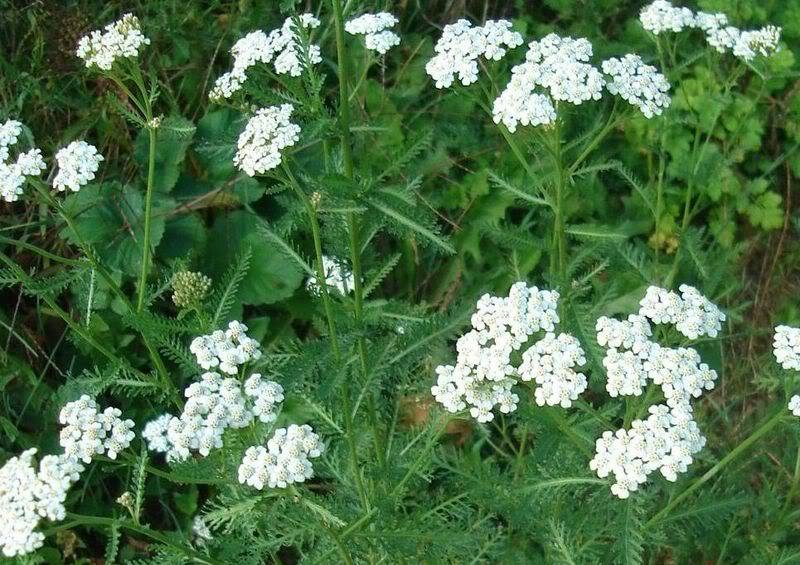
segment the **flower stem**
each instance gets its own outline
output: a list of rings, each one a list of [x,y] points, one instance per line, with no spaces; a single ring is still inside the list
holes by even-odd
[[[282,165],[290,185],[306,208],[311,226],[316,258],[316,268],[318,283],[327,321],[333,354],[337,364],[341,362],[341,354],[333,312],[326,280],[323,261],[320,229],[315,208],[291,171],[289,166],[283,161]]]
[[[563,203],[565,187],[565,171],[562,157],[561,122],[557,118],[554,128],[554,155],[557,172],[555,188],[554,218],[551,261],[550,266],[551,275],[555,277],[561,284],[565,284],[566,270],[566,248],[565,225]]]
[[[145,200],[144,227],[142,255],[136,311],[137,313],[141,313],[143,309],[146,295],[146,283],[148,275],[150,258],[151,223],[152,209],[152,204],[155,170],[155,159],[157,131],[153,124],[148,123],[149,143],[147,184]],[[152,119],[152,114],[149,103],[147,104],[148,114],[148,121]]]
[[[339,123],[341,134],[341,144],[345,177],[352,180],[354,176],[354,167],[352,153],[352,144],[350,132],[350,114],[349,107],[350,99],[348,77],[348,61],[345,43],[345,33],[341,0],[331,0],[333,10],[336,40],[339,89]],[[363,324],[363,280],[361,260],[360,227],[357,215],[350,211],[347,215],[351,261],[354,283],[354,314],[357,344],[362,376],[366,383],[368,371],[367,350]],[[373,433],[373,442],[378,463],[382,466],[384,451],[381,446],[382,441],[373,394],[367,394],[366,402]]]
[[[761,426],[716,464],[704,474],[693,482],[689,487],[680,494],[671,500],[665,507],[644,524],[645,529],[662,520],[674,509],[689,496],[716,475],[726,466],[758,441],[780,422],[784,416],[785,407],[780,406],[776,413],[770,416]]]

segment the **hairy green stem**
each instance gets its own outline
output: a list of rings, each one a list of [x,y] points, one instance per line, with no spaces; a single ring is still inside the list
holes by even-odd
[[[331,0],[333,10],[336,41],[339,90],[339,121],[344,170],[344,175],[349,179],[354,179],[354,169],[350,128],[350,112],[349,107],[350,99],[348,77],[348,61],[345,43],[345,33],[341,0]],[[353,212],[348,212],[347,217],[351,262],[354,284],[354,314],[357,337],[357,346],[363,380],[367,380],[368,369],[367,350],[363,324],[363,278],[361,260],[360,230],[358,216]],[[378,463],[382,466],[384,451],[381,446],[382,441],[373,394],[368,394],[366,400],[371,425],[373,429],[373,442]]]
[[[148,169],[147,183],[145,201],[143,245],[142,252],[142,262],[140,271],[136,312],[141,313],[144,307],[146,295],[146,287],[151,255],[150,251],[151,231],[152,203],[155,172],[155,159],[157,130],[151,122],[152,118],[152,113],[148,105],[148,124],[147,124],[149,136]]]
[[[785,408],[782,404],[775,414],[771,415],[766,421],[747,438],[704,474],[693,482],[689,487],[680,494],[672,499],[665,507],[644,524],[645,529],[662,520],[688,497],[707,482],[719,473],[722,469],[757,442],[780,422],[784,416]]]
[[[326,280],[327,278],[324,269],[320,229],[315,208],[286,163],[282,162],[282,167],[291,186],[306,209],[312,229],[316,260],[316,270],[318,283],[327,321],[333,354],[337,364],[341,361],[341,354],[333,312]]]
[[[550,267],[551,275],[557,278],[560,284],[565,284],[566,272],[566,246],[565,223],[563,204],[566,180],[562,155],[561,122],[557,117],[554,129],[554,150],[557,175],[555,188],[554,219],[552,242],[552,250]]]

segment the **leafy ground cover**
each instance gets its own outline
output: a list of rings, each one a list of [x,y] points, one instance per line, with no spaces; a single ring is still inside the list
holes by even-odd
[[[800,482],[799,395],[800,283],[796,182],[800,172],[797,66],[800,8],[788,1],[704,0],[687,6],[607,0],[381,2],[142,1],[131,4],[87,1],[11,3],[0,12],[0,262],[0,393],[0,510],[4,558],[20,562],[247,563],[509,562],[514,563],[800,563],[796,507]]]

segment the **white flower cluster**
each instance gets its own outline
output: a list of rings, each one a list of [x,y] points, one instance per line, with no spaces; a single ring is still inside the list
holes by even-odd
[[[671,2],[664,0],[656,0],[649,5],[644,7],[640,13],[640,20],[644,28],[656,35],[667,31],[676,33],[681,31],[685,28],[692,28],[695,24],[695,17],[693,13],[690,9],[683,7],[674,7]]]
[[[58,167],[58,172],[53,181],[53,186],[59,191],[71,190],[76,193],[83,186],[95,178],[95,174],[104,158],[94,146],[83,141],[76,141],[61,149],[55,154]]]
[[[87,395],[82,395],[80,399],[66,404],[59,413],[59,422],[64,426],[60,433],[60,444],[64,449],[66,455],[89,463],[94,456],[104,454],[112,459],[116,459],[117,454],[128,447],[135,436],[133,431],[134,423],[131,419],[123,420],[119,409],[110,406],[101,412],[97,403]]]
[[[250,361],[259,359],[261,355],[259,343],[246,335],[247,326],[237,321],[231,321],[226,330],[217,330],[208,335],[201,336],[194,338],[190,345],[190,350],[196,357],[197,362],[200,367],[206,370],[217,368],[224,373],[235,375],[238,371],[240,366]]]
[[[276,382],[262,380],[262,376],[257,373],[251,375],[242,386],[237,378],[222,378],[218,373],[209,372],[202,375],[200,381],[193,383],[184,391],[187,401],[179,418],[166,413],[145,425],[142,435],[151,451],[165,453],[168,461],[183,461],[194,451],[205,457],[213,450],[223,446],[223,434],[228,428],[239,429],[246,427],[256,418],[265,423],[275,421],[277,407],[283,400],[283,388]]]
[[[771,24],[756,30],[741,30],[729,24],[727,16],[722,13],[693,12],[687,8],[676,7],[666,0],[657,0],[640,11],[640,21],[645,29],[657,35],[663,32],[679,32],[685,29],[697,28],[703,31],[709,45],[721,53],[730,51],[737,57],[749,62],[759,56],[768,56],[778,49],[782,29]]]
[[[340,294],[344,295],[353,291],[355,286],[355,279],[349,267],[337,259],[326,256],[322,257],[323,270],[325,274],[325,284],[328,289],[336,289]],[[312,275],[308,280],[306,284],[307,290],[313,294],[318,295],[321,291],[316,275]]]
[[[229,98],[240,89],[248,77],[246,72],[257,63],[267,64],[272,63],[276,74],[287,74],[296,77],[301,75],[306,58],[311,65],[321,63],[320,47],[316,45],[310,45],[308,53],[303,54],[297,38],[294,19],[290,17],[285,20],[281,28],[273,30],[268,34],[259,30],[248,34],[236,42],[230,50],[233,57],[233,68],[219,77],[209,95],[211,100],[221,100]],[[301,26],[306,29],[314,29],[320,25],[320,21],[309,12],[298,16]]]
[[[400,37],[395,33],[389,29],[398,23],[398,19],[393,15],[387,12],[381,12],[374,14],[364,14],[350,20],[345,23],[345,30],[352,35],[364,35],[366,48],[377,52],[383,55],[393,46],[399,45],[400,41]]]
[[[800,417],[800,395],[793,395],[789,402],[788,407],[794,416]]]
[[[436,54],[426,63],[426,72],[434,79],[436,88],[449,88],[457,75],[464,86],[477,82],[478,70],[477,58],[482,57],[488,60],[498,61],[505,55],[508,49],[515,48],[523,43],[522,35],[511,30],[511,22],[504,20],[489,20],[482,26],[473,26],[467,19],[461,19],[456,22],[445,26],[441,37],[434,47]]]
[[[557,336],[549,332],[545,337],[522,354],[523,361],[518,370],[519,377],[524,381],[534,380],[538,386],[535,390],[536,403],[540,406],[548,405],[569,408],[574,400],[587,388],[588,383],[585,375],[575,371],[573,367],[585,365],[586,361],[584,352],[576,338],[570,335],[562,333]]]
[[[640,303],[640,309],[639,314],[658,324],[673,324],[679,332],[689,339],[696,339],[702,336],[716,337],[721,329],[721,323],[726,320],[726,316],[720,309],[701,294],[696,288],[684,284],[679,287],[681,295],[665,289],[653,286],[648,288],[645,296]]]
[[[786,370],[795,370],[800,371],[800,328],[796,328],[784,325],[780,325],[775,328],[773,347],[774,356],[779,364]]]
[[[42,546],[45,536],[36,529],[43,518],[53,521],[64,520],[66,513],[64,505],[69,488],[78,481],[84,468],[80,462],[89,463],[94,455],[106,453],[110,458],[115,458],[118,452],[129,445],[134,436],[132,420],[122,420],[120,411],[114,408],[107,408],[101,413],[96,403],[85,394],[77,401],[68,403],[60,412],[59,421],[66,426],[61,431],[61,442],[64,452],[58,455],[47,455],[40,460],[38,470],[34,466],[33,459],[37,449],[29,449],[17,457],[12,457],[0,469],[0,521],[4,525],[0,530],[0,547],[5,556],[12,557],[32,552]]]
[[[605,82],[600,72],[588,62],[592,55],[592,45],[587,39],[564,37],[551,33],[539,41],[531,41],[526,57],[526,62],[512,68],[512,78],[493,104],[493,118],[495,123],[502,123],[513,133],[519,125],[544,125],[552,123],[557,117],[552,100],[569,102],[578,105],[586,101],[600,99]],[[534,92],[538,86],[549,90],[549,96]]]
[[[233,160],[234,164],[248,175],[252,177],[272,169],[280,165],[282,159],[281,150],[292,146],[298,141],[301,128],[290,121],[294,108],[290,103],[259,109],[249,121],[238,139],[237,150]]]
[[[26,178],[32,176],[39,176],[46,167],[40,149],[33,148],[26,152],[20,152],[14,162],[10,162],[10,150],[17,142],[22,130],[22,124],[14,120],[9,120],[0,126],[0,197],[7,202],[17,201],[22,193]]]
[[[4,526],[0,529],[0,546],[4,555],[10,557],[27,554],[43,546],[44,535],[36,529],[41,519],[46,518],[56,521],[63,520],[65,516],[64,504],[68,490],[78,480],[83,468],[77,460],[65,455],[48,455],[41,459],[38,471],[34,468],[33,459],[37,449],[25,450],[20,456],[10,458],[0,470],[0,518]]]
[[[705,444],[705,438],[700,432],[692,416],[691,407],[687,404],[673,409],[663,404],[649,407],[650,416],[645,420],[634,420],[630,430],[605,431],[596,443],[596,454],[589,466],[603,479],[613,473],[615,481],[611,488],[612,493],[622,499],[626,498],[641,485],[645,483],[649,474],[657,470],[669,481],[675,481],[679,473],[685,472],[693,460],[692,456],[701,450]]]
[[[519,398],[511,389],[518,379],[525,381],[533,380],[540,386],[535,390],[536,403],[568,407],[586,387],[586,377],[575,372],[572,367],[585,363],[583,350],[573,337],[563,334],[556,337],[552,332],[559,321],[557,311],[558,293],[527,286],[523,281],[512,286],[507,297],[482,296],[472,317],[472,330],[458,339],[456,365],[437,366],[437,384],[430,389],[436,400],[452,413],[470,408],[470,415],[480,422],[491,421],[494,416],[492,411],[496,406],[504,413],[511,413],[516,409]],[[545,337],[523,354],[523,361],[519,369],[512,366],[511,355],[539,331],[547,332]]]
[[[284,488],[291,484],[305,481],[313,476],[313,467],[310,460],[320,456],[324,450],[324,445],[310,426],[293,424],[286,428],[278,428],[267,443],[267,447],[253,446],[247,449],[238,470],[238,479],[241,484],[246,484],[260,490],[264,488]]]
[[[665,76],[658,72],[656,68],[650,65],[646,65],[638,55],[629,54],[621,58],[613,58],[603,61],[602,66],[603,72],[612,79],[607,82],[606,87],[611,94],[619,96],[630,104],[638,107],[646,118],[650,118],[661,114],[663,110],[669,107],[671,100],[668,93],[670,85]]]
[[[95,66],[102,70],[110,70],[117,59],[124,58],[132,58],[137,56],[141,47],[150,43],[149,39],[142,34],[140,23],[137,17],[127,13],[119,20],[107,25],[104,32],[96,30],[80,39],[77,50],[77,56],[83,59],[87,68]]]
[[[713,389],[717,376],[716,372],[703,363],[698,352],[691,348],[668,348],[653,342],[650,321],[659,324],[673,324],[680,333],[691,339],[706,335],[717,336],[726,315],[693,287],[681,285],[681,295],[658,287],[649,287],[640,304],[640,311],[624,320],[600,317],[596,325],[598,343],[608,349],[603,362],[607,372],[606,389],[611,396],[641,396],[649,381],[660,386],[667,404],[650,407],[650,416],[646,421],[635,420],[629,430],[606,431],[596,444],[596,455],[589,466],[602,478],[612,473],[616,479],[611,492],[624,499],[647,480],[647,475],[658,469],[671,482],[692,463],[692,455],[704,447],[705,440],[692,417],[691,399],[699,397],[704,391]]]
[[[775,328],[773,347],[773,352],[777,362],[786,370],[791,370],[800,371],[800,328],[796,328],[784,325],[780,325]],[[788,407],[791,412],[796,416],[800,417],[800,396],[794,395],[790,400]]]
[[[196,539],[198,544],[202,545],[207,541],[213,539],[213,535],[204,519],[201,515],[196,515],[193,520],[192,525],[192,536]]]

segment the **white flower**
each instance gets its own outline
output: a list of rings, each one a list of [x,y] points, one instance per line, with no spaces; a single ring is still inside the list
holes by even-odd
[[[61,149],[56,154],[56,159],[58,166],[58,172],[53,181],[53,185],[57,190],[62,191],[69,189],[76,193],[83,186],[95,178],[95,174],[104,158],[94,146],[82,141],[76,141]]]
[[[606,83],[606,87],[611,94],[618,95],[629,103],[638,107],[646,118],[651,118],[656,115],[660,115],[665,108],[669,107],[671,100],[668,93],[670,86],[666,78],[655,67],[645,64],[638,55],[628,54],[621,59],[613,58],[603,61],[602,66],[603,72],[611,77],[610,81]]]
[[[294,145],[299,139],[300,127],[289,121],[294,108],[290,103],[260,109],[248,122],[238,141],[238,149],[233,161],[236,166],[250,176],[262,174],[280,165],[282,158],[281,151]]]
[[[9,157],[9,147],[14,146],[17,142],[19,137],[22,132],[22,124],[15,120],[9,120],[0,126],[0,163],[5,163]]]
[[[136,434],[131,430],[134,426],[134,421],[121,419],[121,410],[112,407],[106,408],[103,412],[99,412],[99,407],[93,399],[87,395],[82,395],[80,399],[69,403],[63,407],[59,415],[59,422],[64,426],[60,433],[60,444],[64,449],[66,455],[81,460],[85,463],[89,463],[95,455],[106,454],[110,459],[115,459],[118,453],[128,447]]]
[[[347,265],[337,259],[326,256],[322,256],[322,262],[323,270],[325,274],[325,283],[328,289],[336,289],[340,294],[344,295],[353,292],[355,285],[355,280],[352,272]],[[321,292],[316,274],[309,277],[306,286],[307,290],[313,294],[317,295]]]
[[[747,61],[751,61],[759,55],[764,56],[768,56],[777,51],[780,39],[781,32],[781,28],[772,25],[768,25],[758,30],[742,32],[733,47],[733,55]]]
[[[692,27],[695,23],[694,14],[688,8],[676,7],[670,2],[663,0],[657,0],[642,9],[639,16],[643,27],[649,31],[656,35],[666,31],[675,32],[680,32],[685,28]]]
[[[691,408],[687,405],[671,408],[662,404],[649,407],[650,416],[645,420],[634,420],[629,430],[606,431],[596,442],[596,453],[589,466],[601,479],[613,474],[615,481],[611,488],[612,493],[622,499],[626,498],[641,485],[645,483],[649,474],[658,470],[668,481],[676,481],[678,473],[685,472],[693,460],[692,456],[703,448],[706,441],[692,418]]]
[[[795,370],[800,371],[800,328],[796,328],[784,325],[780,325],[775,328],[773,347],[774,356],[779,364],[786,370]]]
[[[678,474],[684,472],[692,462],[692,455],[703,448],[705,441],[692,416],[691,400],[714,388],[717,373],[702,362],[698,352],[690,348],[667,348],[651,340],[652,332],[648,319],[658,324],[672,324],[690,340],[703,335],[716,336],[726,316],[692,286],[680,285],[681,295],[658,287],[650,287],[640,303],[640,312],[623,321],[603,317],[597,320],[597,342],[608,349],[603,362],[607,372],[607,390],[611,396],[641,396],[649,381],[660,387],[667,405],[650,406],[650,418],[632,421],[631,429],[605,432],[596,443],[596,454],[589,467],[602,478],[613,474],[615,479],[610,491],[617,497],[626,498],[647,480],[649,474],[658,469],[668,481],[675,481]]]
[[[461,19],[456,22],[445,26],[441,37],[433,48],[437,54],[426,63],[426,71],[434,80],[437,88],[447,88],[451,86],[456,76],[464,86],[474,83],[477,79],[478,69],[477,61],[480,56],[490,60],[500,60],[505,54],[507,50],[521,45],[523,41],[522,35],[511,30],[511,22],[504,20],[490,20],[483,26],[474,26],[467,20]]]
[[[23,188],[28,177],[39,176],[46,167],[39,149],[33,148],[26,152],[18,153],[15,162],[9,162],[11,148],[15,146],[22,131],[22,124],[14,120],[9,120],[0,127],[0,197],[7,202],[16,202],[23,193]]]
[[[518,380],[535,380],[538,386],[535,393],[539,404],[568,405],[586,388],[585,377],[573,371],[571,367],[584,364],[583,351],[573,337],[563,334],[557,337],[552,333],[559,320],[557,312],[558,293],[527,286],[523,281],[513,284],[507,297],[481,296],[471,319],[473,329],[459,338],[456,344],[457,358],[455,366],[445,365],[436,368],[437,382],[431,389],[434,398],[447,410],[454,413],[468,408],[473,418],[480,422],[488,422],[494,418],[494,407],[507,414],[516,410],[519,397],[511,390]],[[523,364],[517,369],[512,362],[512,353],[522,347],[532,335],[542,330],[549,334],[523,354]]]
[[[537,41],[531,41],[526,57],[526,61],[536,66],[539,72],[533,74],[537,84],[548,89],[553,99],[559,101],[566,101],[578,105],[585,101],[600,100],[605,81],[599,71],[588,63],[592,55],[592,47],[590,42],[584,38],[562,37],[552,33]]]
[[[78,480],[83,467],[77,460],[66,455],[49,455],[42,458],[40,462],[38,472],[33,465],[33,458],[37,449],[31,449],[24,452],[18,457],[11,457],[0,470],[0,518],[4,526],[0,530],[0,547],[5,556],[10,557],[31,553],[43,545],[44,535],[36,529],[42,517],[55,521],[64,519],[66,512],[64,505],[69,488]]]
[[[388,29],[398,24],[398,19],[392,14],[385,12],[380,12],[376,14],[364,14],[350,20],[345,23],[345,30],[352,35],[364,35],[367,49],[373,50],[383,55],[392,47],[400,44],[400,37]]]
[[[213,535],[206,523],[204,519],[200,514],[194,517],[192,524],[192,535],[197,541],[201,545],[207,541],[213,539]]]
[[[195,354],[198,365],[206,370],[217,368],[226,373],[233,375],[238,372],[238,367],[252,360],[256,360],[262,357],[258,342],[246,335],[247,326],[237,321],[231,321],[225,331],[217,330],[211,334],[197,337],[190,343],[190,351]]]
[[[540,40],[530,42],[525,62],[512,68],[512,77],[502,92],[493,102],[493,119],[495,123],[502,123],[513,133],[519,125],[548,125],[555,121],[557,115],[552,100],[569,102],[578,105],[586,101],[600,99],[605,82],[599,71],[588,62],[592,55],[592,47],[588,40],[582,38],[576,39],[550,34]],[[540,87],[549,90],[549,96],[535,91]]]
[[[788,407],[794,416],[800,417],[800,395],[793,395],[789,402]]]
[[[289,74],[296,77],[302,73],[305,64],[317,64],[321,62],[320,48],[316,45],[310,45],[307,53],[301,53],[293,18],[289,17],[285,20],[281,28],[273,30],[268,34],[260,30],[252,32],[237,41],[231,49],[233,60],[233,68],[219,77],[209,95],[210,100],[221,100],[229,98],[242,87],[247,78],[248,69],[259,63],[264,64],[272,63],[277,74]],[[306,29],[314,29],[320,25],[320,21],[311,14],[306,13],[298,16],[301,26]]]
[[[126,13],[121,19],[106,26],[104,32],[97,30],[88,35],[81,38],[78,45],[77,56],[84,60],[87,68],[96,67],[102,70],[110,70],[117,59],[124,58],[132,58],[137,56],[141,47],[150,43],[149,39],[142,34],[140,23],[137,17]]]
[[[298,426],[293,424],[286,428],[280,428],[275,431],[266,448],[262,446],[253,446],[247,449],[238,470],[238,479],[241,484],[246,484],[260,490],[266,488],[284,488],[291,484],[305,481],[313,476],[313,467],[310,459],[318,457],[323,453],[324,447],[318,435],[307,425]]]
[[[553,123],[557,117],[552,101],[549,96],[534,92],[538,78],[539,69],[536,65],[529,63],[513,66],[511,79],[505,88],[492,104],[493,120],[496,124],[503,123],[511,133],[515,132],[518,125],[527,126],[547,125]]]
[[[716,337],[721,328],[721,322],[726,320],[725,314],[715,305],[703,296],[694,288],[688,285],[680,285],[681,296],[675,293],[662,288],[652,286],[648,288],[645,296],[640,303],[641,307],[639,314],[648,318],[657,324],[674,324],[677,330],[690,339],[695,339],[701,336]]]
[[[191,384],[183,391],[187,400],[180,415],[163,414],[147,424],[142,435],[151,451],[165,453],[168,462],[186,460],[194,452],[205,458],[213,450],[223,446],[223,436],[226,429],[243,429],[256,419],[265,423],[273,422],[277,416],[277,408],[284,398],[284,391],[280,384],[265,380],[257,373],[250,375],[242,385],[238,378],[226,378],[215,372],[207,372],[202,375],[200,381]],[[233,375],[237,374],[240,366],[260,357],[259,343],[246,335],[247,326],[235,321],[230,323],[226,331],[217,330],[211,334],[194,338],[190,348],[203,368],[215,367]]]
[[[548,334],[522,354],[523,361],[518,370],[518,374],[523,381],[535,380],[538,386],[534,392],[536,401],[539,406],[547,405],[568,408],[587,387],[587,380],[584,374],[575,372],[572,367],[585,365],[586,361],[584,351],[575,337],[562,333],[557,336],[553,333]]]

